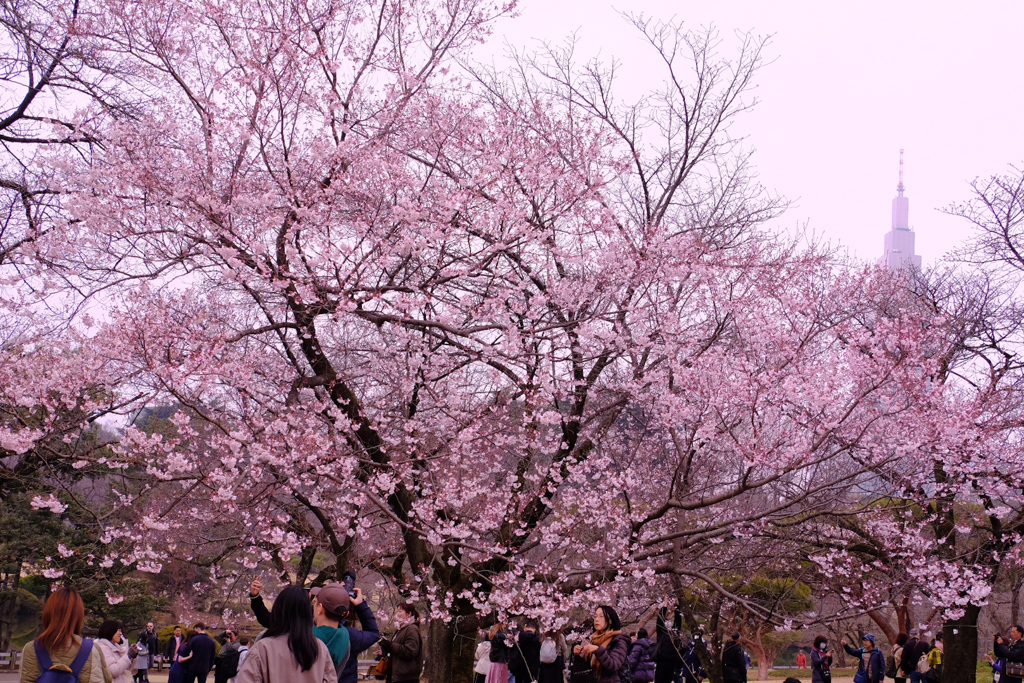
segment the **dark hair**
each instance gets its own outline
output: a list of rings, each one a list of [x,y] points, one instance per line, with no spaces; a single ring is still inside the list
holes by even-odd
[[[644,628],[640,628],[637,632],[637,638],[640,639],[644,639],[649,637],[648,631]]]
[[[791,677],[787,677],[784,681],[783,683],[802,683],[799,679]]]
[[[238,639],[239,644],[242,646],[248,646],[250,642],[250,640],[248,636],[240,636]]]
[[[818,635],[814,640],[813,644],[815,648],[820,649],[824,643],[827,643],[827,637],[823,635]]]
[[[84,618],[84,604],[79,594],[71,588],[62,587],[50,594],[44,605],[42,616],[42,631],[36,640],[40,642],[47,651],[65,647],[72,641],[74,635],[81,635]]]
[[[188,629],[185,633],[183,639],[183,643],[187,643],[198,634],[194,629]]]
[[[198,622],[192,627],[196,630],[206,630],[206,625],[202,622]]]
[[[909,639],[908,633],[902,632],[897,635],[896,640],[894,644],[897,646],[902,646],[906,644]]]
[[[740,639],[741,635],[739,632],[734,632],[731,637],[732,637],[732,640],[737,641]]]
[[[606,605],[600,605],[597,609],[601,610],[605,619],[608,624],[607,629],[616,631],[621,630],[621,622],[619,617],[613,607]]]
[[[123,630],[123,626],[122,622],[115,620],[107,620],[102,623],[96,636],[100,639],[104,639],[112,641],[113,637],[117,632],[119,630]]]
[[[303,672],[310,670],[319,657],[319,643],[313,632],[313,616],[309,598],[305,590],[300,586],[292,585],[283,589],[274,602],[270,617],[270,625],[264,637],[288,636],[289,649]]]
[[[527,629],[531,629],[535,631],[539,630],[539,625],[538,620],[531,618],[525,620],[523,626],[524,630]]]
[[[419,624],[420,615],[417,609],[412,602],[406,602],[399,605],[399,608],[406,612],[408,614],[412,616],[415,623]]]

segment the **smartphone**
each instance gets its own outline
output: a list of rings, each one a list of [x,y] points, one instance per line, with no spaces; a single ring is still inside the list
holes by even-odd
[[[346,590],[350,596],[354,596],[355,584],[355,577],[350,573],[344,577],[343,584]]]

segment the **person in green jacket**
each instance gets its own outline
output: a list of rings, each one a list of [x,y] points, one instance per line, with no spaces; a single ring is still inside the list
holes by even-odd
[[[350,655],[350,636],[348,630],[340,625],[351,607],[349,595],[343,584],[332,582],[323,586],[311,589],[310,594],[312,601],[315,627],[313,632],[327,647],[339,679]]]

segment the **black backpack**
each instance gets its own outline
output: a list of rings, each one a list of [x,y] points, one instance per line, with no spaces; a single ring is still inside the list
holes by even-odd
[[[238,669],[240,657],[240,650],[236,650],[217,658],[217,668],[219,673],[225,678],[234,678],[238,673]]]

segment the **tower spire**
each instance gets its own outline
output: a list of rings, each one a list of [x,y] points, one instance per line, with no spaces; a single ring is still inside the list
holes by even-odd
[[[897,189],[899,197],[903,197],[904,193],[903,172],[903,165],[904,167],[903,156],[904,151],[901,147],[900,151],[899,174],[899,183]]]

